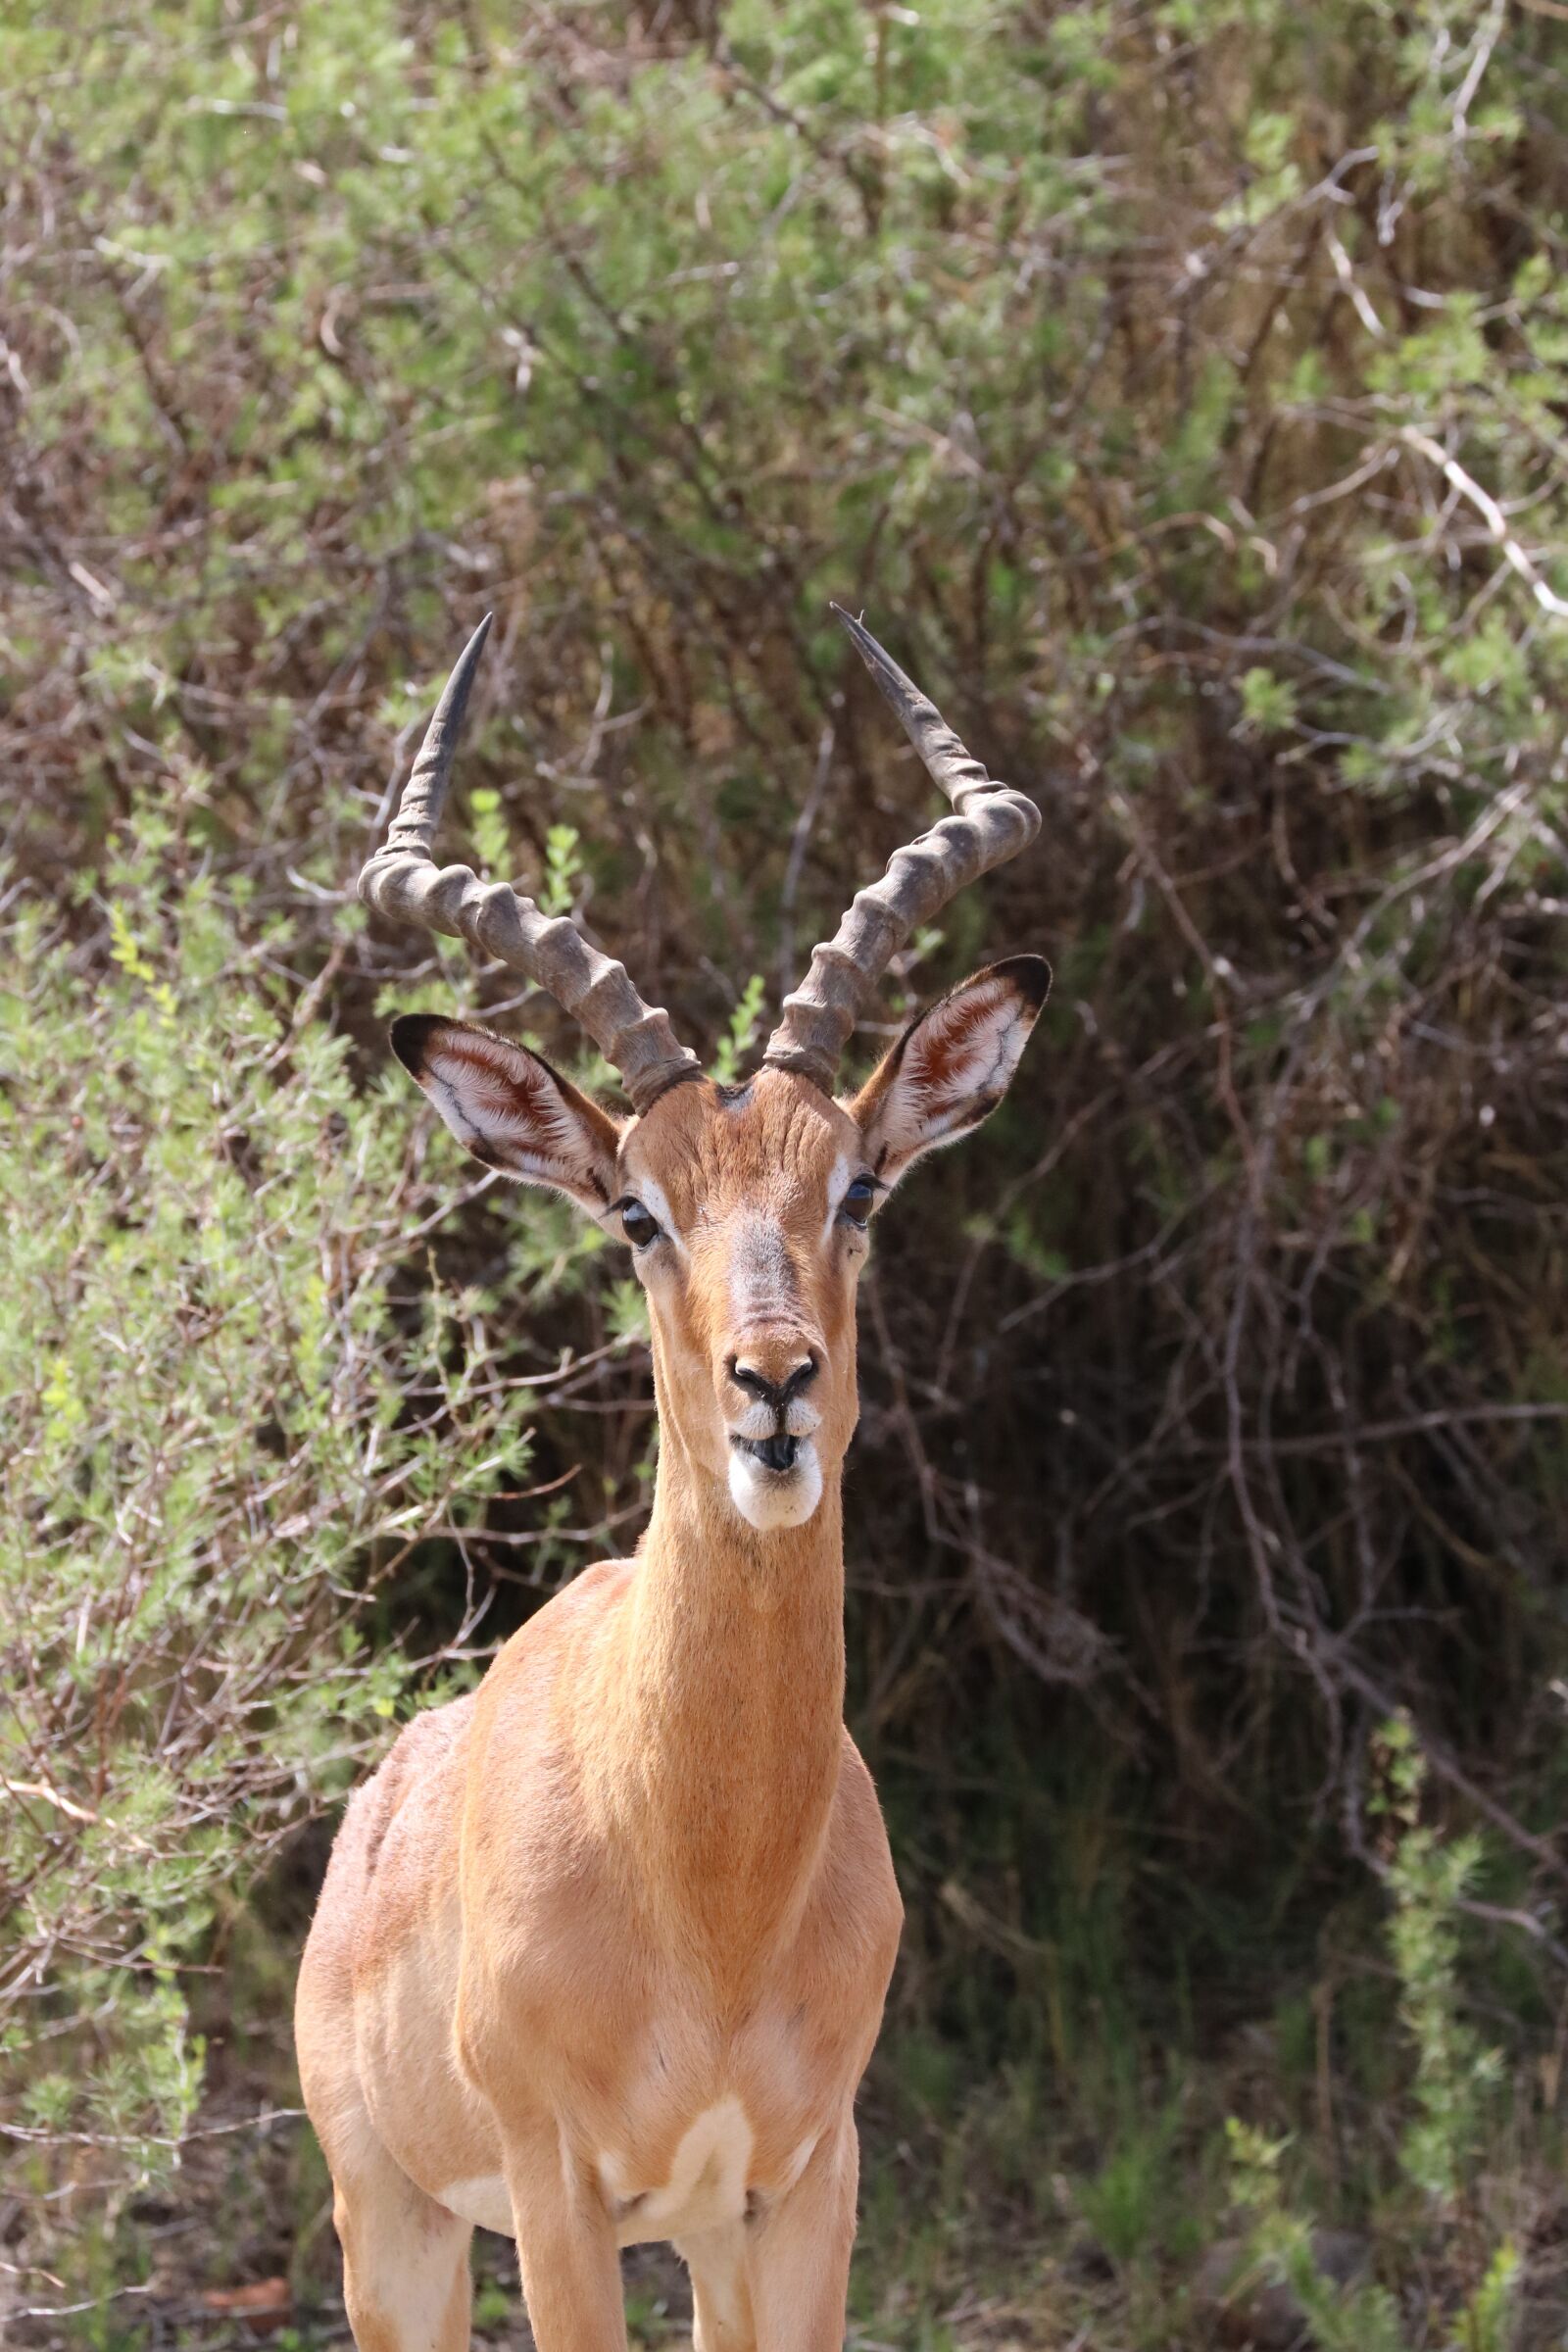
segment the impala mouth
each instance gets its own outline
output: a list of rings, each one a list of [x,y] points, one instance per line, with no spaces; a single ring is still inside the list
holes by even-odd
[[[764,1531],[803,1526],[815,1512],[823,1492],[823,1472],[812,1437],[780,1432],[758,1440],[731,1433],[729,1440],[728,1492],[736,1510],[755,1528]]]
[[[781,1434],[758,1441],[732,1435],[730,1442],[732,1447],[766,1471],[776,1475],[791,1475],[797,1466],[803,1443],[802,1438],[789,1434]]]

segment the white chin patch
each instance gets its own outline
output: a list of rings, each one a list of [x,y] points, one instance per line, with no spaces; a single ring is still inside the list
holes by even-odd
[[[729,1450],[728,1487],[733,1503],[743,1518],[758,1530],[766,1531],[801,1526],[812,1516],[822,1495],[823,1479],[816,1448],[809,1439],[800,1441],[793,1469],[786,1473],[771,1472],[733,1445]]]

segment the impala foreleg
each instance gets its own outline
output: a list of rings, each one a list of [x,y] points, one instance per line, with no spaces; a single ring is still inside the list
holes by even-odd
[[[358,2352],[467,2352],[472,2290],[467,2260],[472,2229],[416,2187],[385,2153],[334,2178],[334,2219],[343,2249],[345,2304]]]
[[[758,2352],[841,2352],[844,2341],[851,2252],[855,2235],[858,2152],[853,2118],[847,2116],[837,2132],[824,2136],[798,2181],[771,2210],[749,2228],[749,2272]]]
[[[537,2352],[626,2352],[627,2340],[617,2244],[610,2217],[596,2184],[573,2159],[552,2122],[507,2142],[506,2169],[525,2301]]]
[[[676,2241],[676,2250],[688,2266],[692,2281],[694,2305],[694,2352],[755,2352],[757,2341],[747,2271],[747,2226],[740,2221],[728,2227],[693,2233]]]

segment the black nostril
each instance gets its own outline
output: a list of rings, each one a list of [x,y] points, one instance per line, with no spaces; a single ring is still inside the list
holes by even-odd
[[[819,1363],[814,1352],[793,1371],[784,1385],[780,1400],[786,1404],[804,1392],[815,1379],[819,1370]]]
[[[774,1382],[735,1357],[728,1359],[727,1367],[730,1377],[736,1384],[774,1410],[781,1411],[813,1381],[820,1366],[814,1349],[807,1360],[797,1366],[783,1383]]]

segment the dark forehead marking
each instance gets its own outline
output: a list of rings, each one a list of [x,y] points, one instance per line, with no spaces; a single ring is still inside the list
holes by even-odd
[[[713,1089],[714,1098],[721,1108],[728,1110],[742,1108],[748,1103],[752,1090],[752,1081],[748,1080],[740,1083],[728,1084],[714,1082]]]

